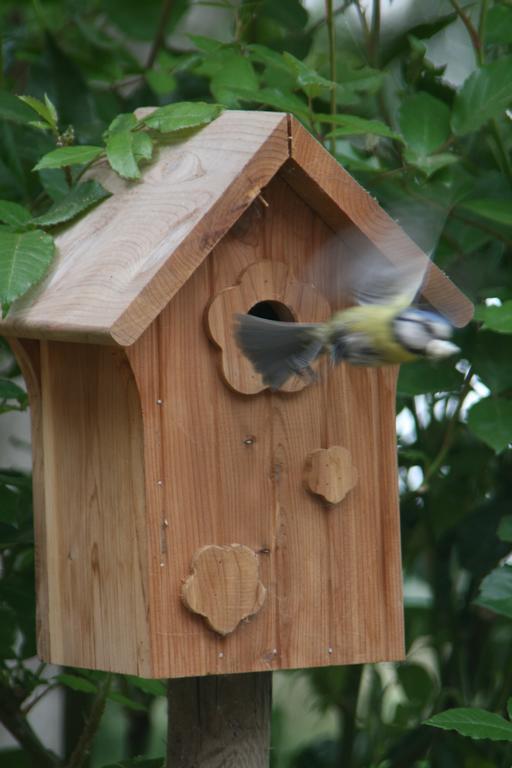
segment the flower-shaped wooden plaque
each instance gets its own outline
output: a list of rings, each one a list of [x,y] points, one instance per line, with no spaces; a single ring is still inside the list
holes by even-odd
[[[236,285],[226,288],[216,295],[208,308],[207,317],[208,330],[212,339],[220,349],[222,357],[221,366],[223,378],[232,389],[243,394],[257,394],[265,389],[262,379],[238,348],[234,334],[234,315],[247,313],[256,305],[263,302],[271,302],[281,306],[296,322],[323,322],[330,316],[330,306],[325,297],[311,284],[302,283],[296,279],[289,265],[269,260],[265,260],[254,263],[245,269]],[[309,383],[307,379],[294,376],[279,391],[294,392],[301,390]]]
[[[190,610],[203,616],[214,631],[224,636],[234,631],[240,622],[258,612],[263,605],[266,595],[266,590],[259,578],[259,561],[254,551],[245,545],[234,544],[221,546],[208,545],[198,550],[193,557],[190,575],[183,584],[182,597],[185,604]]]
[[[346,448],[339,446],[332,446],[326,449],[318,449],[314,451],[307,457],[305,465],[305,485],[312,493],[321,497],[330,504],[339,504],[356,484],[358,479],[357,469],[353,466],[351,454]]]

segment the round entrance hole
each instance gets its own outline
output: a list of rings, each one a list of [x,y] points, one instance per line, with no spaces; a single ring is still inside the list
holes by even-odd
[[[267,301],[261,301],[257,303],[249,310],[247,314],[265,319],[290,322],[295,322],[295,318],[289,308],[284,304],[278,301],[271,300]]]

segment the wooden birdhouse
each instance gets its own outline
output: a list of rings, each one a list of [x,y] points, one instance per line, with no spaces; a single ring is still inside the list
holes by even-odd
[[[343,275],[344,257],[355,241],[343,245],[343,230],[354,226],[364,247],[373,247],[391,261],[426,257],[380,207],[296,121],[278,113],[226,112],[206,128],[162,148],[139,183],[125,182],[99,162],[92,173],[114,195],[57,237],[58,257],[44,281],[13,306],[0,331],[10,337],[28,385],[32,412],[39,655],[53,663],[158,677],[194,676],[399,659],[403,654],[402,588],[397,489],[395,394],[397,369],[320,365],[318,381],[292,380],[280,392],[269,391],[233,342],[233,314],[247,312],[296,321],[323,321],[339,306],[329,289],[334,273]],[[470,320],[471,304],[440,271],[431,269],[423,296],[458,326]]]

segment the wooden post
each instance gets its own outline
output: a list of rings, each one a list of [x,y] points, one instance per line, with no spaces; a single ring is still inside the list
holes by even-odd
[[[170,680],[168,686],[168,734],[167,765],[171,768],[222,768],[228,766],[240,768],[269,768],[272,672],[259,673],[186,678]]]

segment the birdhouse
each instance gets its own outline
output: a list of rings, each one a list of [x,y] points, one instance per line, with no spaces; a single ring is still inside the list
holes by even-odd
[[[296,121],[281,113],[225,112],[206,128],[164,146],[139,183],[125,182],[99,162],[92,173],[113,195],[57,237],[58,255],[44,281],[12,306],[0,329],[11,340],[28,385],[32,416],[39,655],[48,662],[155,677],[178,677],[391,660],[403,657],[402,587],[398,512],[395,413],[396,367],[370,368],[320,363],[317,380],[293,379],[277,392],[268,390],[233,340],[233,314],[248,313],[293,321],[323,321],[347,299],[333,299],[330,285],[343,274],[344,257],[359,241],[344,242],[343,232],[355,228],[361,246],[374,248],[390,261],[426,257],[380,207]],[[471,317],[471,304],[438,269],[430,269],[423,297],[458,326]]]

